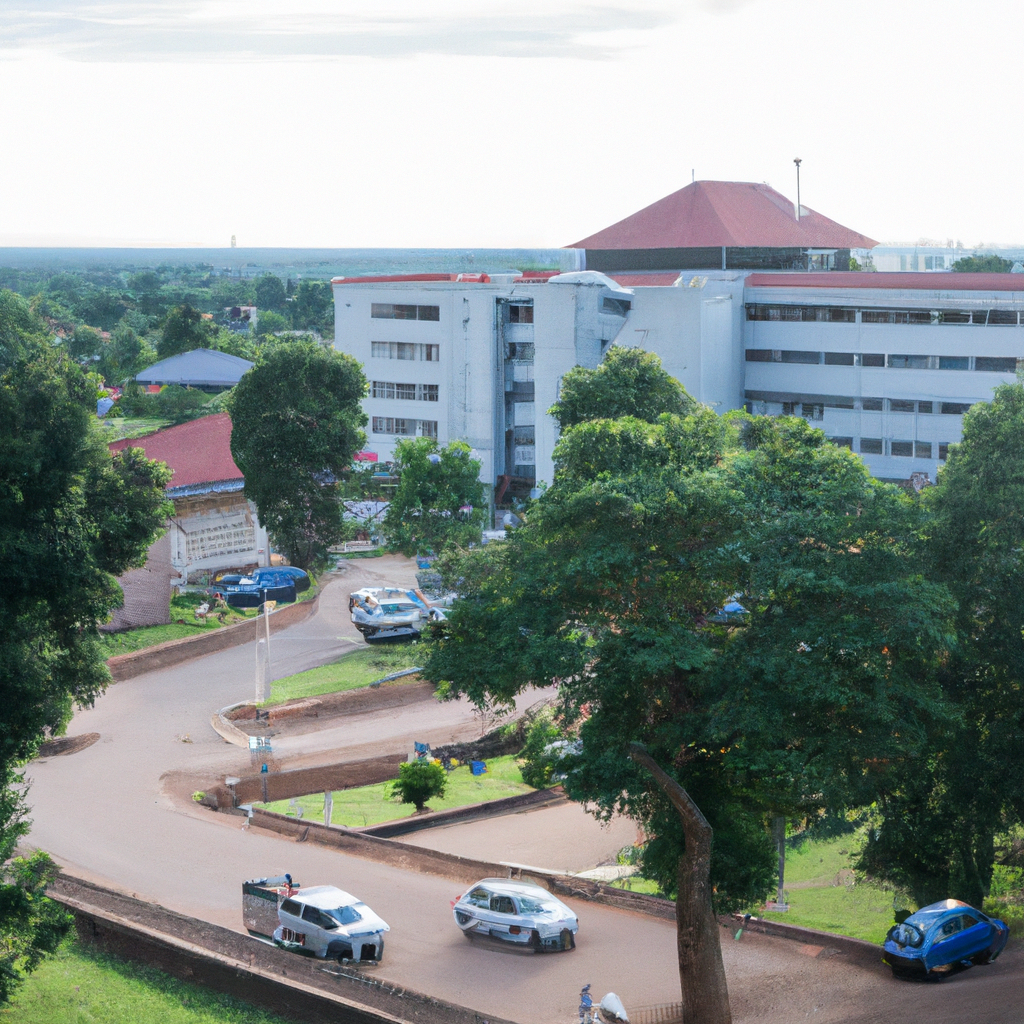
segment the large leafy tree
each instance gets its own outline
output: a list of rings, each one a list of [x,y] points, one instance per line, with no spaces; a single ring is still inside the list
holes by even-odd
[[[65,354],[41,341],[44,333],[22,302],[0,295],[0,309],[8,309],[0,370],[0,416],[4,424],[4,444],[0,446],[0,559],[7,570],[0,602],[0,703],[4,709],[0,743],[0,862],[10,857],[17,839],[27,831],[19,768],[34,753],[45,732],[60,734],[66,726],[76,705],[90,705],[110,680],[96,627],[123,598],[114,577],[145,562],[147,548],[172,510],[163,495],[169,471],[132,448],[112,457],[94,427],[96,386]],[[41,895],[55,868],[42,853],[27,861],[13,861],[0,874],[0,1000],[8,996],[21,970],[30,970],[44,953],[52,951],[67,927],[64,918]]]
[[[860,460],[799,420],[737,418],[724,422],[696,405],[665,372],[649,367],[651,393],[665,396],[645,409],[638,396],[622,403],[632,418],[582,422],[565,430],[556,452],[557,479],[506,544],[446,566],[464,595],[441,630],[425,670],[451,696],[464,693],[480,704],[507,703],[526,686],[559,680],[561,720],[582,739],[581,753],[568,761],[567,791],[576,799],[634,816],[652,838],[644,853],[646,870],[676,894],[681,985],[687,1018],[720,1023],[730,1019],[714,911],[750,904],[768,892],[776,867],[766,819],[776,811],[810,811],[828,803],[865,800],[890,760],[917,753],[944,710],[932,672],[949,609],[944,590],[922,581],[911,544],[920,526],[916,506],[900,491],[872,480]],[[719,610],[736,594],[747,612],[729,623]],[[598,371],[579,371],[581,393],[591,386]]]
[[[368,386],[359,363],[350,356],[303,342],[270,349],[234,388],[230,405],[233,424],[231,446],[233,457],[245,476],[245,495],[256,503],[260,519],[291,563],[306,568],[318,566],[325,558],[329,547],[344,538],[346,528],[342,518],[341,485],[352,466],[354,454],[366,440],[362,428],[367,421],[360,404]]]
[[[279,310],[284,307],[286,299],[286,293],[284,284],[279,277],[271,273],[267,273],[255,280],[254,290],[257,307],[261,310]]]
[[[1024,564],[1024,384],[1018,382],[997,388],[992,403],[975,405],[965,417],[963,441],[952,448],[936,487],[925,494],[932,517],[923,556],[932,576],[944,582],[956,599],[955,642],[939,676],[950,701],[960,710],[957,722],[936,734],[925,759],[908,769],[878,803],[884,820],[870,835],[861,865],[874,874],[910,889],[920,906],[950,896],[978,905],[988,893],[996,854],[993,839],[1008,826],[1024,823]]]
[[[216,330],[211,321],[204,320],[201,311],[186,303],[173,308],[168,312],[157,348],[158,356],[162,359],[192,350],[208,346]]]
[[[419,437],[400,440],[395,448],[394,471],[398,478],[398,485],[389,503],[382,526],[389,546],[408,555],[427,550],[438,552],[450,547],[463,546],[479,540],[486,511],[484,488],[479,479],[480,462],[473,458],[468,444],[455,440],[442,448],[433,438]]]

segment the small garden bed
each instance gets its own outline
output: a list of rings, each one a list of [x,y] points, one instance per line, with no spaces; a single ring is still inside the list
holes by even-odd
[[[387,675],[420,665],[425,655],[422,642],[383,645],[355,648],[337,661],[272,682],[270,697],[263,706],[271,706],[294,700],[347,691],[365,687]],[[417,682],[419,677],[412,675],[396,682]]]
[[[487,760],[488,771],[483,776],[473,776],[469,764],[458,767],[449,774],[444,798],[432,798],[426,809],[430,811],[442,811],[501,799],[535,791],[524,783],[516,758],[512,755]],[[332,823],[355,828],[367,827],[409,817],[416,812],[412,804],[402,804],[388,797],[391,782],[333,792]],[[302,808],[304,819],[323,822],[323,793],[318,793],[296,799],[277,801],[264,805],[265,810],[294,816],[297,806]]]

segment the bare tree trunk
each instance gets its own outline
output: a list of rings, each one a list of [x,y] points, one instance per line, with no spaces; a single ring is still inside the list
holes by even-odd
[[[713,830],[697,806],[678,782],[670,777],[653,759],[642,745],[630,744],[630,759],[648,769],[679,814],[683,824],[685,849],[678,866],[677,911],[677,946],[683,1009],[683,1021],[695,1024],[731,1024],[732,1019],[720,942],[720,930],[713,911],[710,877],[710,865]]]

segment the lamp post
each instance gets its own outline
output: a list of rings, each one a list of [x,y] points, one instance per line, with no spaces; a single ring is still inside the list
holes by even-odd
[[[796,220],[799,221],[801,217],[800,190],[800,166],[802,162],[801,158],[794,158],[794,163],[796,167],[797,187]]]

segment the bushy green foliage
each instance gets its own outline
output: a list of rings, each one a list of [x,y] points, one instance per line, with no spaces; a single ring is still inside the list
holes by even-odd
[[[176,424],[207,415],[214,411],[223,411],[223,402],[218,409],[208,408],[214,398],[202,391],[170,384],[154,394],[146,393],[138,384],[130,383],[123,391],[117,405],[123,414],[132,417],[152,418],[166,420]]]
[[[191,350],[207,347],[216,331],[211,322],[204,320],[200,311],[186,302],[168,311],[157,348],[160,360]]]
[[[256,304],[261,313],[265,310],[279,310],[284,307],[286,296],[284,283],[275,274],[267,273],[256,279],[254,285]]]
[[[424,437],[401,439],[395,448],[393,473],[398,476],[398,482],[381,526],[389,547],[411,556],[420,551],[441,551],[446,548],[466,545],[479,540],[486,512],[484,487],[479,480],[480,462],[472,458],[469,444],[454,440],[442,449],[434,439]]]
[[[951,268],[953,272],[1010,273],[1014,261],[994,255],[986,256],[969,256],[963,257],[953,263]]]
[[[697,405],[676,380],[663,370],[659,356],[641,349],[613,346],[597,369],[575,367],[563,376],[558,401],[548,412],[557,419],[561,430],[588,421],[629,417],[654,423],[663,412],[681,417],[696,411]]]
[[[524,782],[535,788],[543,788],[552,784],[556,765],[559,759],[558,753],[551,750],[551,745],[564,739],[562,733],[555,722],[553,711],[549,708],[545,708],[534,718],[527,731],[525,743],[518,756]]]
[[[342,487],[355,453],[364,443],[366,417],[360,405],[368,387],[360,365],[348,355],[301,342],[272,348],[234,389],[230,407],[233,423],[231,445],[233,457],[245,476],[245,495],[256,503],[261,521],[292,564],[308,569],[324,564],[328,548],[345,538],[347,526],[342,517]]]
[[[402,763],[399,767],[399,778],[391,783],[392,796],[403,803],[412,803],[418,811],[423,811],[427,801],[433,797],[443,797],[447,784],[447,774],[442,766],[431,761],[415,761]]]

